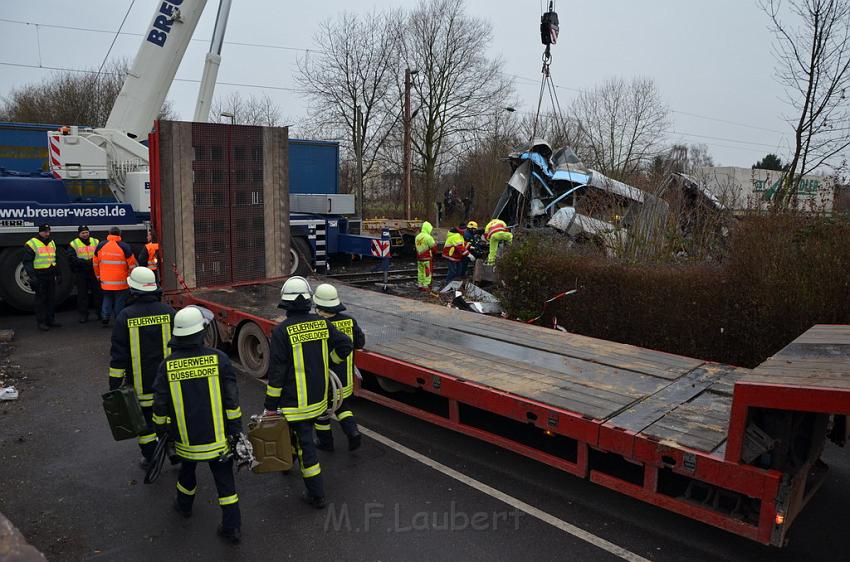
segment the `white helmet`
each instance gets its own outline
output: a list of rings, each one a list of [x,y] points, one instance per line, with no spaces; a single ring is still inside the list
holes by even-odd
[[[345,310],[339,299],[337,289],[331,284],[324,283],[317,287],[314,294],[313,301],[318,308],[334,311]]]
[[[171,333],[175,336],[189,336],[203,331],[213,318],[213,313],[204,308],[194,305],[190,305],[177,312],[174,318],[174,327]]]
[[[293,302],[297,300],[299,296],[309,301],[312,295],[310,286],[308,282],[305,278],[298,276],[293,276],[288,279],[281,288],[280,296],[280,300],[284,302]]]
[[[155,292],[158,288],[155,273],[150,269],[144,266],[140,266],[134,268],[127,279],[127,283],[129,287],[137,291],[144,292]]]

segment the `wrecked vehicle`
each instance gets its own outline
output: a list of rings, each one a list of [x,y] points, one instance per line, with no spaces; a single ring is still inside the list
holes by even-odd
[[[508,157],[513,173],[492,215],[515,227],[538,228],[548,226],[564,233],[577,242],[591,241],[600,245],[610,254],[618,254],[632,238],[650,240],[667,219],[668,203],[651,194],[610,178],[585,166],[570,147],[565,147],[554,152],[544,139],[535,139],[527,146],[513,152]]]

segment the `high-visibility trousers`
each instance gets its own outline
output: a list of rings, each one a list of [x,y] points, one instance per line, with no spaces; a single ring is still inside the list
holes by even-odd
[[[422,288],[430,288],[432,281],[432,260],[419,260],[417,263],[418,287]]]
[[[490,248],[487,263],[489,265],[494,265],[496,260],[500,243],[504,242],[509,244],[512,243],[513,234],[507,231],[495,232],[490,238],[489,243]]]

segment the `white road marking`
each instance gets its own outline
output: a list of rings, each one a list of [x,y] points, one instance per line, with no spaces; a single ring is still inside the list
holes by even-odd
[[[406,456],[519,510],[523,511],[529,515],[577,538],[630,562],[651,562],[650,560],[606,540],[554,516],[519,499],[509,495],[413,450],[389,438],[358,424],[361,433],[382,444]],[[266,387],[265,381],[247,375],[247,378]]]
[[[392,449],[502,502],[524,512],[533,517],[567,533],[623,559],[632,562],[651,562],[641,556],[571,524],[525,502],[498,490],[415,451],[387,437],[366,428],[361,425],[359,429],[365,435]]]

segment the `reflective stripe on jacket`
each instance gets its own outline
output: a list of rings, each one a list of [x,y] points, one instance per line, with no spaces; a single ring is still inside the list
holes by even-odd
[[[44,244],[39,238],[35,237],[27,241],[26,245],[34,252],[33,266],[34,270],[47,269],[56,265],[56,247],[55,242],[51,240],[48,244]]]
[[[78,238],[74,239],[70,244],[70,246],[75,252],[77,258],[81,260],[92,260],[94,256],[95,250],[99,243],[98,239],[90,237],[87,243]]]
[[[175,448],[177,455],[184,459],[195,461],[213,460],[229,452],[228,435],[238,434],[241,430],[241,416],[236,379],[230,362],[225,354],[217,350],[196,345],[189,347],[175,347],[174,352],[160,364],[154,384],[155,391],[153,421],[157,426],[162,427],[171,419],[171,434],[175,440]]]
[[[144,295],[122,310],[116,318],[112,334],[111,357],[109,374],[111,388],[118,388],[128,375],[141,405],[145,407],[153,405],[153,384],[160,364],[170,353],[169,343],[175,311],[172,307],[159,301],[157,296]]]
[[[442,255],[449,260],[457,262],[462,261],[468,254],[468,248],[466,243],[462,234],[458,233],[449,233],[442,251]]]
[[[152,270],[156,271],[158,268],[158,259],[159,243],[149,243],[145,245],[147,252],[147,267]]]
[[[271,357],[265,405],[267,410],[275,410],[279,408],[288,421],[298,421],[316,418],[327,409],[329,363],[341,364],[353,351],[352,341],[321,316],[307,312],[289,311],[286,319],[273,330],[271,341]]]
[[[355,319],[343,313],[339,313],[329,319],[335,328],[337,329],[352,341],[354,349],[362,349],[365,344],[365,335],[358,325]],[[341,391],[342,398],[347,398],[353,394],[354,382],[354,353],[352,352],[347,356],[342,364],[334,364],[330,367],[338,377],[343,385]]]
[[[415,246],[418,260],[423,261],[432,259],[436,252],[436,242],[431,235],[433,228],[430,222],[424,221],[422,225],[420,233],[415,237]]]
[[[128,289],[127,280],[129,273],[136,265],[136,260],[129,245],[121,241],[121,237],[117,235],[108,235],[107,241],[100,243],[94,252],[93,265],[95,274],[100,281],[102,290],[115,291]]]
[[[507,226],[505,222],[499,219],[494,219],[489,222],[485,228],[484,239],[489,240],[492,235],[498,232],[507,232],[508,230]]]

